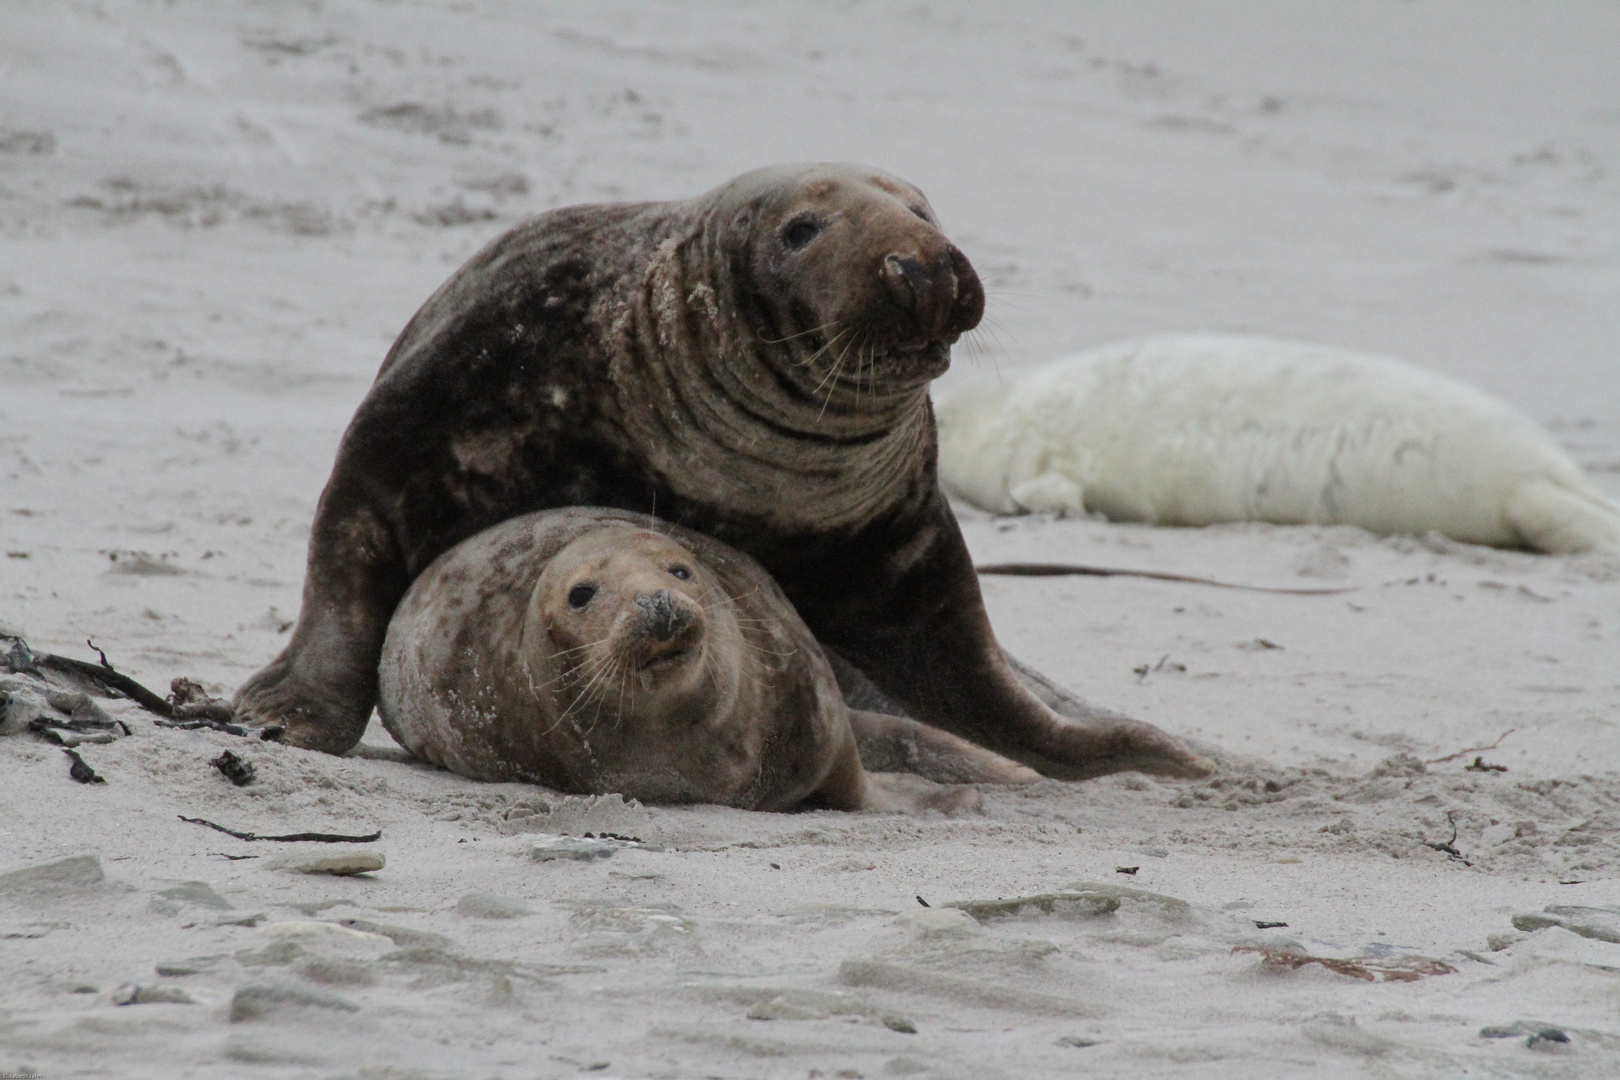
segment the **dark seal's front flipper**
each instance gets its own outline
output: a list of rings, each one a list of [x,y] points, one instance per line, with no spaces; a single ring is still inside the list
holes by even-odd
[[[794,600],[827,652],[838,652],[864,679],[849,678],[845,698],[855,706],[882,712],[896,711],[970,741],[1056,779],[1079,780],[1128,770],[1173,777],[1203,777],[1213,770],[1212,763],[1163,730],[1112,711],[1090,706],[1006,656],[994,637],[965,544],[942,497],[930,508],[935,518],[926,543],[900,547],[884,536],[873,539],[872,548],[898,554],[850,561],[847,587],[836,594],[800,592]]]
[[[279,729],[279,738],[289,745],[336,754],[346,753],[361,739],[376,700],[378,662],[389,619],[409,580],[391,534],[379,515],[337,484],[329,484],[321,499],[313,529],[301,611],[291,639],[279,657],[250,677],[237,691],[233,701],[235,722],[271,733]]]

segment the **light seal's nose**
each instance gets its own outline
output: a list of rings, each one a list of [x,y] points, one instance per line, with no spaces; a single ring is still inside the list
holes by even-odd
[[[639,596],[634,604],[640,622],[647,632],[660,643],[668,642],[684,629],[691,621],[691,613],[676,602],[669,591],[661,589],[653,593]]]

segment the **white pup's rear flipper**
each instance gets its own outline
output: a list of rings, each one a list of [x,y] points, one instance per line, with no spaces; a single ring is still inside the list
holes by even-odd
[[[1510,498],[1504,511],[1507,521],[1517,532],[1527,547],[1552,554],[1562,554],[1595,551],[1620,554],[1620,510],[1595,493],[1590,495],[1570,489],[1549,478],[1540,478],[1526,483]]]
[[[1085,508],[1082,488],[1074,480],[1055,471],[1048,471],[1014,486],[1008,491],[1008,498],[1022,510],[1033,513],[1084,514]]]

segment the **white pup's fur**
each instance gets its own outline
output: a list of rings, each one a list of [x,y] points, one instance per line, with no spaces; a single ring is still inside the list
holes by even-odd
[[[1304,344],[1236,336],[1174,335],[1103,347],[1046,365],[1016,380],[970,388],[937,403],[941,476],[950,492],[991,512],[1059,511],[1100,513],[1113,520],[1188,526],[1234,521],[1357,525],[1381,533],[1440,533],[1461,541],[1558,553],[1594,550],[1620,552],[1620,513],[1541,426],[1483,392],[1393,360]]]

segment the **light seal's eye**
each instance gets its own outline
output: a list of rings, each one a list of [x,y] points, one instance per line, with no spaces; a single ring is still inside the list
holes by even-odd
[[[578,610],[585,608],[596,594],[597,589],[594,585],[582,584],[574,587],[569,591],[567,599],[571,608]]]
[[[823,222],[813,217],[801,217],[790,222],[783,229],[781,234],[784,245],[792,250],[802,249],[826,228]]]
[[[674,577],[680,580],[687,580],[691,578],[691,571],[688,567],[678,564],[670,568],[669,573]]]

